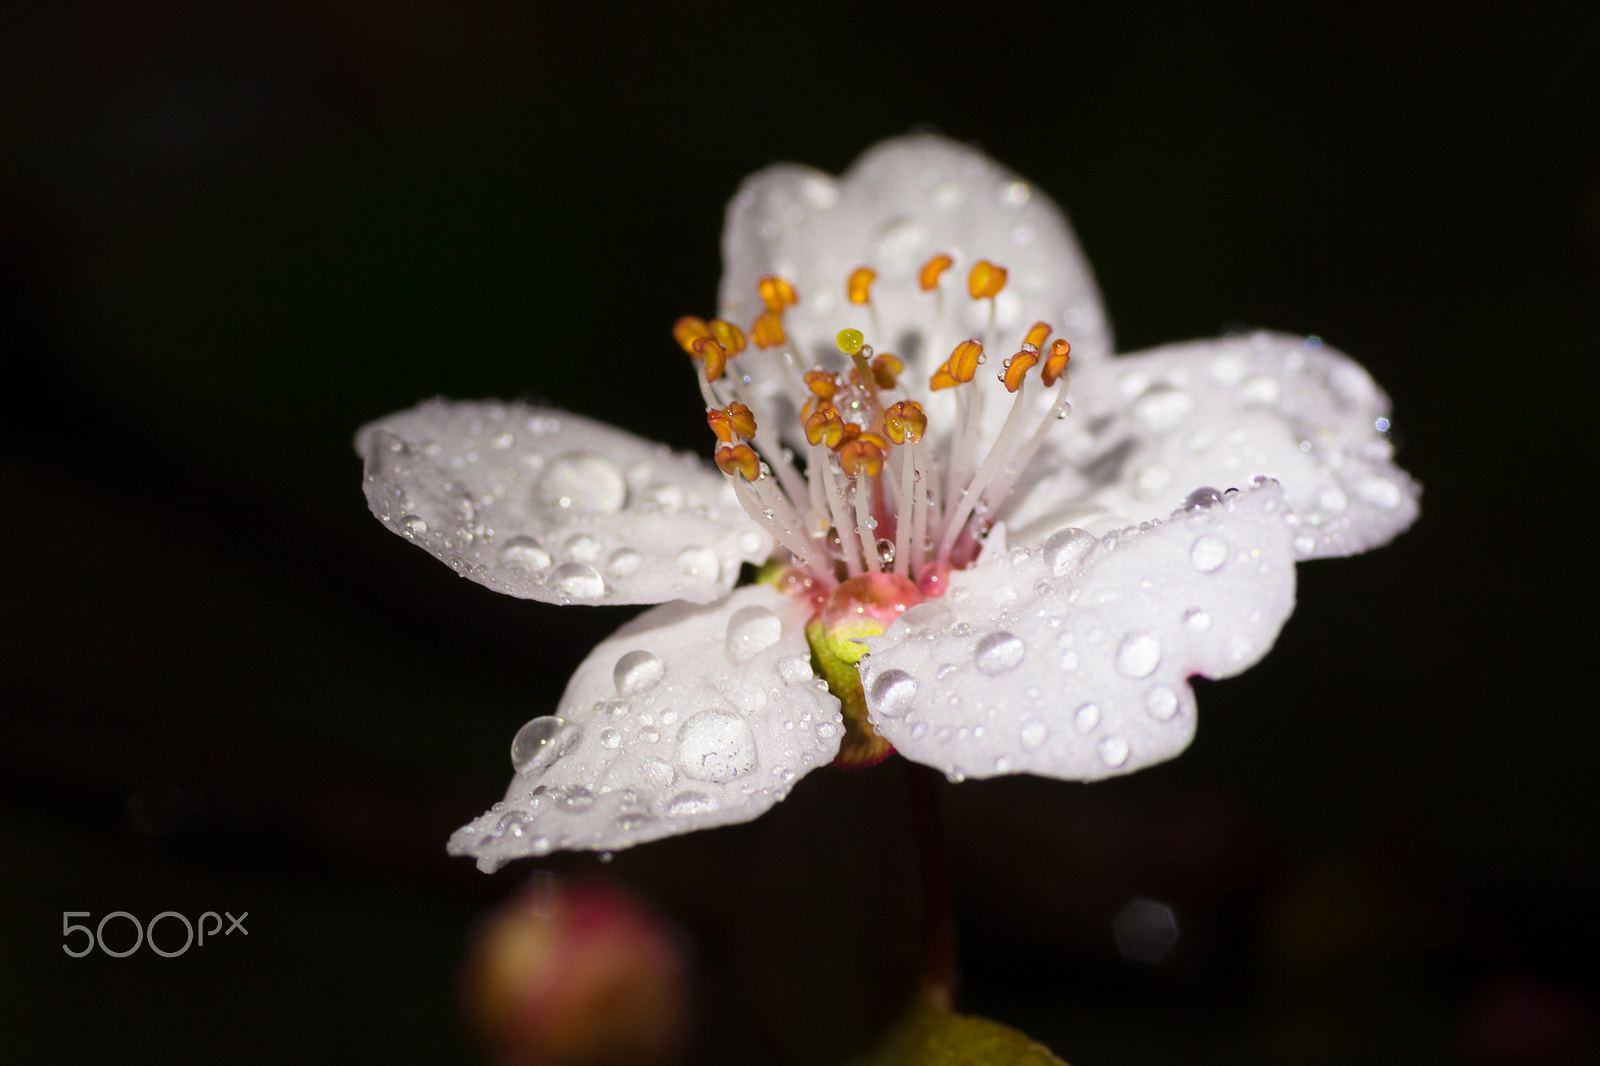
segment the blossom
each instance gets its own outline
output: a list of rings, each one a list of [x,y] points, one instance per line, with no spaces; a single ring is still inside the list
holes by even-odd
[[[1196,729],[1190,676],[1231,677],[1264,656],[1293,606],[1296,560],[1353,554],[1385,543],[1416,518],[1419,487],[1392,463],[1387,398],[1360,366],[1315,339],[1256,332],[1116,357],[1093,278],[1063,215],[1042,193],[975,150],[935,137],[915,135],[874,146],[839,180],[801,166],[777,165],[748,179],[729,206],[718,319],[682,318],[673,332],[693,364],[716,443],[713,466],[572,413],[515,404],[432,401],[364,427],[357,438],[370,508],[386,524],[473,580],[504,593],[556,603],[658,604],[602,643],[578,668],[555,713],[530,720],[511,745],[516,774],[504,801],[452,836],[449,848],[491,870],[511,858],[563,848],[609,849],[758,816],[816,766],[867,763],[893,750],[957,779],[1020,772],[1084,781],[1132,771],[1178,754]],[[762,565],[762,581],[735,588],[744,563]]]

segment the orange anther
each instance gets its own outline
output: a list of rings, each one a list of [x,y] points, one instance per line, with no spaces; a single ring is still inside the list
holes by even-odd
[[[891,353],[882,353],[873,357],[870,364],[873,378],[878,387],[885,389],[894,389],[896,382],[897,376],[903,372],[904,364],[899,358]]]
[[[1030,328],[1024,340],[1024,344],[1031,345],[1036,349],[1042,349],[1046,340],[1052,331],[1050,325],[1042,321],[1038,321]]]
[[[888,442],[872,433],[862,433],[840,445],[836,451],[842,468],[846,476],[853,478],[861,476],[875,477],[882,471],[884,463],[884,452]]]
[[[716,451],[714,458],[717,465],[724,473],[731,476],[736,474],[748,482],[757,480],[761,474],[759,460],[754,450],[744,444],[720,446]]]
[[[1005,387],[1010,393],[1016,393],[1021,387],[1027,371],[1038,364],[1040,358],[1037,350],[1030,345],[1023,348],[1007,360],[1003,371],[999,376]]]
[[[693,346],[696,340],[711,335],[706,323],[703,319],[693,316],[683,316],[677,320],[673,327],[673,336],[686,353],[698,357]]]
[[[895,444],[903,444],[909,441],[914,443],[920,440],[926,431],[927,425],[927,416],[919,404],[914,401],[904,400],[895,403],[885,410],[883,416],[886,434]]]
[[[951,374],[948,361],[938,368],[930,377],[930,390],[935,391],[954,387],[962,383]]]
[[[751,328],[750,339],[757,347],[764,350],[783,344],[786,338],[782,326],[780,313],[769,310],[765,310],[757,318]]]
[[[719,380],[725,370],[728,356],[725,348],[715,339],[707,334],[694,340],[692,346],[692,355],[704,362],[704,371],[708,382]]]
[[[831,399],[842,385],[839,376],[823,369],[817,368],[805,373],[804,380],[807,387],[817,396],[824,399]]]
[[[875,271],[867,267],[859,267],[851,273],[847,281],[847,293],[849,301],[853,304],[862,305],[870,302],[870,288],[877,276]]]
[[[1053,385],[1064,373],[1070,359],[1070,344],[1063,338],[1057,338],[1052,344],[1048,355],[1045,359],[1041,374],[1044,384],[1048,386]]]
[[[721,319],[714,319],[706,324],[711,334],[726,350],[729,358],[735,357],[746,348],[746,337],[742,330],[733,324]]]
[[[953,264],[953,260],[949,255],[939,254],[929,259],[921,269],[919,276],[919,285],[923,291],[930,291],[937,287],[941,274]]]
[[[1006,285],[1007,270],[986,260],[979,260],[971,269],[968,279],[968,292],[973,299],[994,298]]]
[[[768,310],[776,314],[781,314],[786,306],[798,304],[798,296],[789,281],[778,275],[767,275],[758,280],[758,291]]]
[[[983,345],[976,340],[970,339],[959,343],[951,354],[946,364],[952,377],[958,382],[964,383],[972,381],[979,365],[983,360]]]
[[[814,445],[820,444],[832,448],[838,445],[844,434],[845,425],[838,409],[830,406],[818,408],[804,419],[803,426],[807,440]]]
[[[724,409],[710,408],[707,412],[707,420],[710,427],[721,442],[731,445],[736,439],[749,440],[754,438],[757,426],[751,409],[742,403],[734,402]]]

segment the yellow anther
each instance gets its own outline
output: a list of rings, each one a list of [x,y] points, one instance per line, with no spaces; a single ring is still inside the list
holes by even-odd
[[[941,275],[953,264],[953,260],[949,255],[939,254],[929,259],[921,269],[919,276],[919,285],[923,291],[931,291],[937,287]]]
[[[673,327],[673,336],[687,354],[698,357],[693,346],[696,340],[710,336],[710,332],[704,320],[694,316],[683,316],[677,320]]]
[[[831,399],[842,385],[839,376],[823,369],[818,368],[806,372],[804,376],[804,382],[811,392],[823,400]]]
[[[836,450],[842,470],[848,477],[855,478],[860,476],[875,477],[882,472],[888,441],[871,433],[858,433],[841,444]]]
[[[979,260],[971,269],[968,279],[968,293],[973,299],[994,298],[1005,287],[1007,276],[1007,270],[986,260]]]
[[[775,275],[767,275],[758,280],[758,291],[768,310],[776,314],[781,314],[786,306],[798,304],[798,297],[791,283],[783,277]]]
[[[746,348],[746,337],[742,330],[731,323],[720,319],[713,319],[707,325],[711,335],[726,349],[729,358],[735,357]]]
[[[1050,325],[1042,321],[1038,321],[1030,328],[1024,340],[1024,344],[1032,345],[1036,350],[1042,350],[1046,340],[1052,331]]]
[[[1007,360],[1003,371],[999,376],[1005,387],[1010,393],[1016,393],[1021,387],[1027,371],[1038,364],[1040,358],[1037,349],[1030,345],[1023,348]]]
[[[1058,338],[1052,343],[1048,355],[1045,359],[1041,374],[1042,379],[1045,385],[1050,386],[1055,384],[1065,371],[1070,359],[1070,344],[1063,338]]]
[[[837,346],[842,353],[849,355],[853,355],[861,350],[865,343],[864,334],[859,330],[852,328],[847,328],[838,332],[836,339]]]
[[[962,383],[951,374],[948,361],[937,368],[930,378],[930,390],[935,391],[954,387]]]
[[[782,326],[780,314],[771,310],[766,310],[761,313],[752,325],[750,339],[760,349],[766,349],[778,346],[784,343],[786,338]]]
[[[895,403],[885,410],[883,416],[886,434],[895,444],[914,443],[920,440],[926,431],[927,425],[927,415],[916,401],[903,400]]]
[[[828,406],[818,408],[803,419],[803,427],[807,440],[813,445],[819,444],[832,448],[838,445],[844,434],[844,422],[837,408]]]
[[[719,446],[714,457],[717,466],[726,474],[739,476],[748,482],[756,481],[760,476],[760,463],[755,451],[745,444]]]
[[[972,381],[983,358],[983,345],[976,340],[970,339],[959,343],[951,354],[946,364],[951,375],[957,382],[964,383]]]
[[[708,425],[723,444],[733,444],[736,439],[749,440],[753,439],[757,428],[755,419],[749,407],[742,403],[735,402],[724,408],[710,408],[707,412]]]
[[[708,382],[719,380],[725,370],[728,356],[725,348],[714,338],[708,335],[694,339],[691,350],[693,355],[704,363],[704,371]]]
[[[877,276],[875,271],[867,267],[859,267],[851,273],[847,281],[847,293],[849,301],[853,304],[862,305],[870,303],[870,288]]]
[[[904,371],[904,364],[899,358],[891,353],[882,353],[873,357],[871,361],[871,367],[873,379],[879,388],[890,389],[895,388],[897,376]]]

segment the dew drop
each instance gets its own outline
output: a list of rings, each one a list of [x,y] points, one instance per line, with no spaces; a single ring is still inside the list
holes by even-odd
[[[1106,736],[1096,743],[1096,750],[1106,767],[1119,768],[1126,763],[1130,752],[1129,745],[1126,739],[1120,736]]]
[[[1170,720],[1177,711],[1179,700],[1173,689],[1164,685],[1156,685],[1149,689],[1145,696],[1145,707],[1151,717],[1161,721]]]
[[[561,455],[551,462],[535,488],[535,502],[547,510],[567,515],[605,515],[618,513],[626,503],[627,485],[622,473],[611,460],[595,452],[576,451]]]
[[[709,548],[702,546],[689,546],[678,553],[676,563],[679,572],[687,576],[711,582],[715,582],[719,577],[720,567],[716,554]]]
[[[1026,654],[1026,647],[1020,639],[1008,632],[998,631],[979,639],[975,654],[975,664],[981,672],[991,675],[997,675],[1015,668],[1020,664]]]
[[[625,696],[635,695],[649,690],[662,680],[665,670],[662,660],[654,654],[645,650],[633,650],[618,658],[613,671],[613,680],[618,693]]]
[[[502,815],[496,824],[495,835],[508,835],[514,838],[520,838],[525,834],[530,818],[525,812],[513,810]]]
[[[642,561],[640,553],[630,548],[621,548],[611,554],[606,564],[607,571],[615,578],[627,577],[638,571]]]
[[[1189,630],[1199,632],[1210,630],[1212,623],[1210,615],[1203,609],[1198,607],[1191,607],[1185,611],[1182,617],[1183,623]]]
[[[622,735],[620,731],[612,727],[607,727],[600,732],[599,739],[602,746],[608,749],[615,749],[620,746],[622,739]]]
[[[1078,707],[1074,713],[1074,724],[1077,730],[1082,733],[1090,732],[1097,727],[1100,721],[1101,713],[1099,707],[1093,703],[1085,703]]]
[[[1316,537],[1308,533],[1301,533],[1294,538],[1293,545],[1297,553],[1302,556],[1310,556],[1315,552],[1317,545]]]
[[[782,622],[769,608],[753,604],[735,612],[729,622],[726,633],[726,646],[729,653],[737,662],[744,663],[777,644],[782,636]]]
[[[1195,511],[1208,509],[1217,506],[1222,503],[1222,494],[1216,489],[1209,486],[1202,486],[1189,493],[1183,502],[1182,509],[1186,511]]]
[[[1083,529],[1073,527],[1059,530],[1051,535],[1045,542],[1042,550],[1044,559],[1049,563],[1055,576],[1062,576],[1080,569],[1098,544],[1098,539]]]
[[[1030,751],[1037,750],[1048,737],[1048,728],[1043,722],[1030,719],[1022,723],[1018,735],[1021,746],[1025,749]]]
[[[1132,408],[1134,417],[1150,431],[1161,432],[1172,430],[1182,423],[1193,410],[1195,401],[1190,393],[1170,385],[1156,384],[1145,390],[1134,403]]]
[[[511,745],[511,762],[518,773],[528,773],[535,770],[542,771],[572,751],[581,740],[581,728],[558,716],[549,715],[537,717],[529,721],[516,733]]]
[[[684,492],[679,486],[669,483],[660,483],[649,488],[645,494],[645,503],[649,509],[668,514],[673,514],[682,510],[685,502]]]
[[[1318,495],[1318,505],[1324,510],[1332,512],[1343,511],[1348,505],[1348,496],[1339,486],[1329,486],[1321,491]]]
[[[719,711],[702,711],[688,718],[679,733],[676,752],[676,763],[679,770],[690,778],[715,783],[725,783],[750,773],[758,764],[755,739],[748,724],[734,715]]]
[[[786,657],[778,661],[775,668],[779,676],[786,684],[793,685],[812,681],[815,676],[808,657],[800,655]]]
[[[1356,485],[1357,494],[1367,502],[1385,509],[1394,509],[1400,505],[1402,498],[1401,490],[1390,479],[1380,476],[1374,475],[1363,479]]]
[[[426,521],[420,515],[407,514],[402,517],[401,522],[409,536],[418,536],[426,533],[428,528]]]
[[[606,592],[604,580],[594,568],[583,563],[569,562],[557,567],[552,574],[552,581],[559,590],[576,599],[598,599]]]
[[[530,571],[542,571],[551,565],[551,556],[537,540],[530,536],[517,536],[509,539],[502,546],[500,555],[502,563],[507,566],[516,567]]]
[[[869,693],[871,709],[875,715],[893,719],[904,717],[911,709],[917,689],[917,683],[911,674],[901,669],[890,669],[878,675],[872,682]]]
[[[944,631],[954,623],[955,617],[948,607],[934,600],[911,606],[897,620],[898,624],[907,627],[911,632],[930,636]]]
[[[670,800],[666,808],[666,813],[670,816],[687,816],[714,813],[719,807],[718,801],[702,792],[690,790],[679,793]]]
[[[1115,657],[1115,665],[1119,672],[1128,677],[1136,679],[1149,676],[1159,666],[1161,655],[1161,645],[1158,637],[1148,631],[1128,635],[1120,644]]]
[[[1204,573],[1214,572],[1226,563],[1230,545],[1220,536],[1208,533],[1202,535],[1195,540],[1190,550],[1190,563],[1198,570]]]
[[[574,561],[584,563],[593,563],[599,556],[601,548],[599,541],[585,532],[574,535],[566,540],[563,546],[563,551],[568,558]]]
[[[581,786],[571,786],[564,790],[559,801],[561,807],[567,811],[580,812],[587,810],[595,804],[595,795],[588,788]]]
[[[1264,376],[1257,376],[1245,380],[1239,387],[1237,395],[1240,402],[1247,404],[1271,405],[1278,401],[1281,391],[1280,382],[1275,378]]]

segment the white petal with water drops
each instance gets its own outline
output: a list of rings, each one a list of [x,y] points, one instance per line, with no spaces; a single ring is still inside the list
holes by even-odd
[[[763,584],[737,589],[727,600],[710,608],[675,603],[651,609],[598,646],[579,667],[554,714],[524,725],[513,745],[513,765],[519,769],[502,803],[451,836],[450,853],[476,856],[481,868],[492,870],[512,858],[563,849],[614,850],[665,836],[753,819],[786,795],[797,779],[834,758],[844,729],[837,699],[812,683],[804,630],[807,608]]]
[[[1091,504],[1113,515],[1110,525],[1132,523],[1164,516],[1198,486],[1243,487],[1259,475],[1279,480],[1298,526],[1295,543],[1297,558],[1351,555],[1386,543],[1417,518],[1419,486],[1392,462],[1387,397],[1358,364],[1315,339],[1262,332],[1219,340],[1178,344],[1081,367],[1073,359],[1073,418],[1047,450],[1040,475],[1002,511],[1014,529],[1038,538],[1067,523],[1063,510]],[[1220,560],[1211,541],[1194,545],[1197,558]]]
[[[365,490],[371,511],[392,530],[412,540],[464,576],[497,591],[553,603],[653,603],[679,599],[705,604],[721,597],[732,585],[743,562],[764,562],[774,545],[769,533],[750,520],[722,476],[705,463],[575,414],[523,405],[434,400],[369,425],[359,432],[355,445],[366,461]]]
[[[882,635],[866,638],[870,651],[861,672],[873,725],[905,756],[958,777],[982,777],[1012,771],[1086,781],[1141,768],[1176,755],[1192,739],[1196,718],[1189,676],[1225,677],[1242,671],[1267,651],[1294,604],[1293,530],[1279,485],[1265,481],[1246,491],[1220,494],[1213,506],[1179,510],[1163,520],[1111,534],[1058,575],[1059,551],[1037,550],[1022,558],[989,552],[970,570],[953,572],[945,599],[960,621],[937,630],[899,620]],[[1192,546],[1203,537],[1217,537],[1235,550],[1224,566],[1197,566]]]

